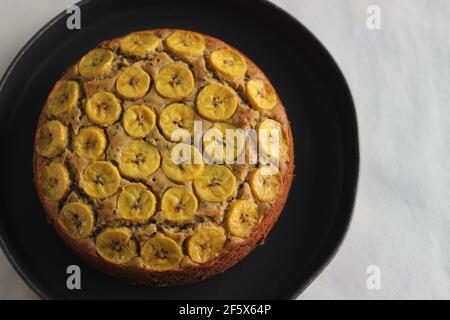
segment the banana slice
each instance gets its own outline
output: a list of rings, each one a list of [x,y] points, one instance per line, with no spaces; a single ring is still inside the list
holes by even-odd
[[[205,153],[211,159],[218,163],[226,163],[226,159],[233,161],[242,153],[245,145],[245,137],[242,131],[240,131],[232,125],[227,123],[216,123],[205,132],[203,138],[203,142]],[[226,155],[228,151],[229,156]]]
[[[41,155],[45,157],[50,158],[54,157],[58,155],[63,151],[67,144],[68,136],[68,132],[67,128],[60,122],[55,120],[53,121],[46,122],[43,126],[39,128],[37,135],[36,147],[36,151]]]
[[[87,116],[92,123],[99,125],[108,126],[114,124],[120,117],[122,109],[121,106],[120,101],[113,93],[107,92],[97,92],[87,100],[85,108]]]
[[[83,239],[89,237],[92,232],[94,225],[94,216],[91,208],[87,205],[83,203],[79,202],[70,202],[63,207],[58,217],[58,221],[59,223],[71,238],[78,239]]]
[[[92,126],[93,127],[82,128],[74,140],[74,149],[77,154],[81,157],[88,160],[93,160],[97,159],[102,156],[105,150],[107,144],[105,135],[102,129]]]
[[[136,255],[137,247],[136,242],[132,238],[132,234],[131,230],[124,228],[108,228],[102,232],[97,236],[95,244],[97,252],[102,258],[112,263],[119,264],[123,264],[128,262]]]
[[[158,234],[146,241],[141,250],[141,257],[143,261],[146,266],[153,270],[159,271],[174,270],[178,269],[181,261],[183,257],[183,253],[180,245],[172,239],[165,236],[161,234]]]
[[[123,118],[123,124],[124,128],[128,135],[135,138],[143,138],[148,135],[155,125],[156,120],[156,116],[153,110],[148,107],[144,105],[135,105],[126,109]]]
[[[275,200],[277,196],[281,186],[281,176],[279,171],[276,167],[272,166],[263,166],[254,171],[250,177],[249,181],[253,196],[260,201],[269,202]]]
[[[166,139],[178,142],[183,140],[189,137],[193,134],[195,117],[195,112],[193,108],[181,103],[174,103],[164,108],[160,115],[159,120],[159,126]],[[172,138],[172,136],[175,132],[175,134]]]
[[[203,53],[206,47],[203,37],[198,34],[192,32],[182,31],[174,31],[166,40],[166,44],[169,49],[174,53],[181,56],[188,56],[190,57],[203,55]]]
[[[244,238],[250,235],[250,234],[259,221],[259,217],[258,208],[255,202],[251,200],[235,200],[230,206],[226,220],[226,227],[230,234],[239,237]]]
[[[124,69],[118,78],[116,84],[116,90],[122,97],[130,99],[135,99],[140,98],[145,96],[150,87],[151,79],[150,75],[143,70],[139,67],[135,66],[131,66]]]
[[[152,32],[145,31],[141,32],[135,32],[128,35],[122,39],[120,46],[120,51],[125,54],[129,55],[138,56],[144,56],[149,53],[155,50],[161,44],[161,39],[156,35]]]
[[[186,187],[172,187],[164,193],[161,202],[161,209],[163,213],[165,219],[172,222],[185,222],[189,221],[193,218],[196,213],[198,209],[198,203],[197,199],[193,193]]]
[[[193,261],[197,263],[205,263],[218,256],[222,250],[226,241],[226,236],[224,231],[221,227],[211,224],[203,225],[198,227],[194,234],[187,240],[187,248],[188,254]]]
[[[119,196],[118,201],[118,208],[117,213],[119,217],[136,222],[144,222],[148,220],[154,213],[156,208],[156,199],[153,193],[142,186],[137,184],[133,184],[128,186],[123,190]]]
[[[120,175],[116,167],[109,162],[103,161],[96,161],[86,167],[80,179],[80,186],[86,194],[95,199],[104,199],[116,193],[119,188],[121,179]]]
[[[236,178],[230,169],[223,165],[207,165],[204,169],[202,175],[198,177],[194,180],[194,186],[197,194],[203,201],[218,202],[223,202],[236,192],[237,186]]]
[[[190,69],[185,64],[179,63],[174,63],[166,66],[161,69],[157,78],[155,86],[158,93],[162,96],[169,99],[176,100],[181,100],[189,96],[194,88],[195,82],[194,77]]]
[[[163,155],[162,168],[165,175],[170,179],[176,182],[181,183],[191,181],[203,173],[204,166],[202,156],[199,150],[192,145],[179,144],[170,151]]]
[[[54,116],[58,116],[64,113],[71,111],[77,104],[79,97],[79,86],[77,82],[69,80],[61,80],[56,83],[48,97],[46,106],[48,114]]]
[[[94,49],[88,53],[80,60],[79,65],[79,71],[82,76],[89,78],[94,77],[98,77],[109,73],[112,68],[112,64],[114,59],[114,53],[107,49],[100,48],[98,49]]]
[[[126,176],[135,179],[139,179],[147,177],[156,171],[160,167],[161,159],[160,153],[154,146],[147,142],[143,141],[132,141],[127,143],[122,151],[120,158],[119,167],[120,171]]]
[[[237,108],[237,98],[235,92],[230,88],[224,85],[216,83],[212,83],[204,87],[197,96],[196,104],[198,113],[204,118],[211,121],[227,121],[233,116]]]
[[[251,104],[255,109],[263,111],[266,110],[272,110],[276,106],[277,102],[277,97],[275,92],[272,86],[268,82],[258,79],[256,80],[251,80],[247,82],[246,87],[246,94]]]
[[[267,119],[260,122],[257,126],[258,144],[261,151],[263,151],[265,155],[272,159],[279,159],[285,157],[288,149],[287,144],[287,140],[283,130],[282,125],[278,122],[271,119]]]
[[[53,162],[43,168],[43,169],[40,181],[41,189],[44,197],[48,198],[47,199],[56,201],[62,199],[67,192],[69,188],[70,184],[70,180],[69,173],[67,169],[62,163]]]
[[[242,56],[236,52],[232,50],[228,49],[222,49],[212,52],[210,58],[210,62],[213,68],[220,73],[230,77],[242,77],[246,74],[247,70],[247,64]]]

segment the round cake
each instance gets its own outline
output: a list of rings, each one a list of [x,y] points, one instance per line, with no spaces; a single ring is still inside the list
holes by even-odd
[[[48,219],[68,246],[86,261],[102,271],[125,281],[160,286],[177,285],[196,282],[222,272],[241,260],[265,240],[285,205],[293,177],[294,159],[293,140],[286,112],[273,86],[261,70],[242,53],[216,38],[185,30],[160,29],[130,33],[123,37],[101,43],[68,69],[56,83],[48,96],[37,124],[33,162],[35,186]]]

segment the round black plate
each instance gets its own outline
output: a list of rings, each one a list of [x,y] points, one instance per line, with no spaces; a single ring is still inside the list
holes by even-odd
[[[340,71],[323,46],[296,20],[274,5],[262,0],[191,1],[143,0],[87,0],[80,3],[82,15],[82,30],[72,32],[66,28],[66,13],[60,14],[41,30],[17,56],[0,83],[1,159],[1,205],[0,224],[1,244],[10,261],[31,288],[43,298],[132,298],[157,299],[227,299],[293,298],[303,290],[333,256],[343,238],[350,221],[357,183],[359,156],[356,116],[350,92]],[[248,55],[269,77],[278,91],[292,123],[296,156],[296,174],[286,207],[267,240],[267,244],[257,249],[243,261],[224,273],[198,284],[169,288],[155,288],[128,285],[98,272],[70,253],[47,222],[33,186],[31,164],[34,134],[39,113],[47,95],[53,84],[67,67],[102,40],[109,39],[137,30],[158,28],[162,27],[190,29],[214,36],[225,41]],[[66,267],[72,264],[80,265],[82,272],[82,289],[69,291],[66,287]]]

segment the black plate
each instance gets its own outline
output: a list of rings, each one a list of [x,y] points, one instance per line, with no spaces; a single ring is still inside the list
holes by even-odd
[[[343,238],[351,218],[357,182],[359,158],[356,116],[350,92],[340,71],[324,47],[295,19],[269,2],[258,0],[194,1],[140,0],[87,0],[80,3],[82,14],[82,30],[72,32],[66,28],[66,14],[60,14],[43,28],[20,52],[5,74],[0,84],[1,157],[1,208],[0,223],[1,245],[13,266],[31,288],[43,298],[146,298],[150,299],[293,298],[305,288],[332,258]],[[280,219],[269,236],[266,245],[257,249],[242,262],[220,275],[195,285],[159,289],[125,284],[96,271],[68,251],[51,226],[47,224],[33,185],[31,164],[34,132],[41,108],[53,84],[67,67],[102,40],[109,39],[137,30],[158,28],[162,27],[190,29],[217,37],[242,51],[261,67],[274,84],[286,108],[291,121],[295,140],[296,174],[288,202]],[[82,290],[69,291],[66,287],[66,267],[72,264],[80,265],[82,272]]]

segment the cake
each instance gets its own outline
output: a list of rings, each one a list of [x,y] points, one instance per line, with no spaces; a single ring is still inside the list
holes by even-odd
[[[50,92],[38,120],[34,146],[33,169],[36,189],[48,220],[69,248],[87,262],[103,272],[128,282],[156,286],[171,286],[197,282],[222,272],[234,265],[263,243],[283,210],[293,178],[294,156],[292,133],[285,109],[269,79],[250,59],[236,49],[213,37],[186,30],[158,29],[131,33],[123,37],[103,42],[66,70]]]

